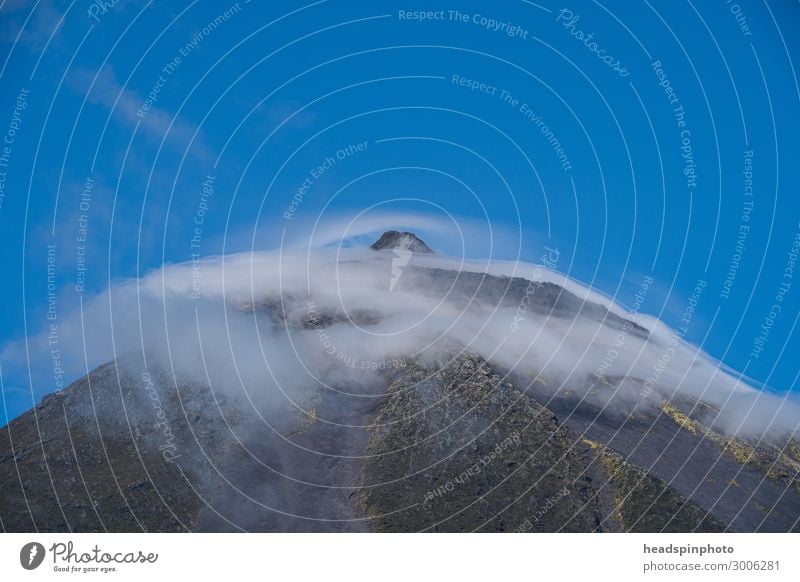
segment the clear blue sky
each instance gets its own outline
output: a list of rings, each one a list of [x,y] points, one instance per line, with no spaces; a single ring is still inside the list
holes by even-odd
[[[512,234],[491,252],[497,258],[537,261],[545,243],[562,250],[560,269],[629,305],[642,278],[649,275],[657,282],[643,309],[678,327],[698,280],[706,282],[686,337],[732,367],[779,391],[795,389],[800,345],[797,328],[800,282],[787,267],[799,227],[800,92],[794,67],[800,60],[800,5],[795,2],[575,2],[570,5],[526,1],[441,3],[422,21],[415,12],[430,9],[431,2],[136,2],[100,3],[0,1],[0,133],[0,228],[3,283],[0,287],[0,342],[17,341],[48,326],[48,244],[55,244],[54,286],[59,310],[69,310],[113,281],[139,275],[162,264],[190,260],[194,249],[203,255],[275,246],[285,228],[289,236],[320,216],[350,216],[368,207],[490,222]],[[56,385],[31,385],[19,362],[0,362],[8,418],[14,418]],[[464,251],[454,238],[420,233],[439,250],[457,255]],[[202,202],[207,204],[199,250],[190,243]],[[487,254],[484,241],[469,240],[467,255]],[[209,175],[213,177],[213,196],[202,196]],[[302,201],[291,207],[293,196],[306,182]]]

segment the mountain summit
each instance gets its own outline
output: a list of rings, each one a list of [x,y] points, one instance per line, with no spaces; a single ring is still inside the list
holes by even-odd
[[[388,249],[409,250],[416,253],[433,253],[433,250],[423,241],[413,233],[409,232],[401,232],[392,230],[383,233],[379,239],[369,247],[375,250],[384,250]]]

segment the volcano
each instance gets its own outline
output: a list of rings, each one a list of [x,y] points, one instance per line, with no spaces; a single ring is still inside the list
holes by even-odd
[[[553,280],[537,280],[528,269],[521,276],[454,267],[411,232],[388,231],[363,253],[314,270],[314,285],[292,287],[254,283],[248,299],[225,297],[226,320],[258,327],[256,340],[230,344],[231,357],[255,358],[248,349],[270,339],[261,349],[271,365],[266,372],[232,381],[239,372],[216,364],[214,349],[186,357],[197,369],[180,368],[171,351],[190,350],[191,342],[169,344],[170,359],[149,343],[144,351],[131,350],[103,364],[0,429],[0,527],[7,532],[198,531],[335,532],[497,531],[502,532],[624,532],[800,531],[800,445],[790,431],[736,432],[721,421],[727,400],[747,397],[749,389],[732,388],[726,399],[700,385],[719,372],[706,370],[707,361],[687,361],[674,376],[664,372],[654,384],[646,374],[669,345],[669,335],[649,322]],[[620,336],[635,358],[605,369],[598,366]],[[390,254],[371,252],[400,249],[414,254],[398,275]],[[271,363],[303,358],[283,373]],[[582,354],[599,354],[590,366],[582,365]],[[670,366],[678,366],[685,352],[678,351]],[[354,282],[345,290],[335,277]],[[377,358],[375,349],[393,337]]]

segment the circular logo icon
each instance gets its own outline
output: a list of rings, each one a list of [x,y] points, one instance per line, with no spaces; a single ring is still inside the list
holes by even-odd
[[[32,570],[41,565],[45,557],[45,549],[43,545],[37,542],[31,542],[24,545],[20,552],[20,562],[23,568],[27,570]]]

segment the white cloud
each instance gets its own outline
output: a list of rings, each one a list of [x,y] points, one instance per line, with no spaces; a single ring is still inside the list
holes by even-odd
[[[143,351],[165,368],[201,384],[210,380],[215,390],[249,398],[269,411],[306,396],[318,384],[368,385],[374,371],[404,357],[440,357],[456,343],[529,381],[542,374],[554,389],[569,389],[580,394],[588,390],[590,376],[602,367],[604,377],[624,376],[652,382],[653,398],[644,398],[641,382],[625,382],[618,391],[607,390],[606,401],[627,407],[636,402],[650,406],[674,394],[700,398],[722,409],[722,428],[755,433],[795,430],[798,416],[796,405],[746,385],[697,348],[682,341],[666,325],[648,319],[653,335],[649,340],[629,332],[620,344],[620,330],[584,315],[572,318],[550,316],[527,309],[511,331],[518,305],[441,293],[431,286],[426,269],[455,269],[484,273],[487,265],[440,256],[415,255],[398,285],[392,290],[392,251],[376,252],[366,249],[315,248],[310,252],[297,248],[286,251],[255,252],[206,259],[198,264],[168,265],[137,280],[121,282],[84,304],[84,312],[59,319],[61,358],[73,378],[84,374],[84,339],[89,363],[94,365]],[[599,302],[624,317],[625,310],[560,274],[527,264],[491,263],[487,271],[499,276],[513,275],[555,281],[586,299]],[[45,334],[30,338],[31,371],[49,370],[49,351]],[[1,353],[4,367],[24,362],[25,342],[14,342]],[[314,313],[331,318],[322,329],[298,324]],[[326,225],[319,240],[332,243],[335,230]],[[286,331],[274,322],[284,314],[293,325]],[[381,221],[367,223],[348,233],[367,232]]]
[[[90,103],[103,106],[116,118],[132,128],[139,125],[144,133],[154,140],[166,139],[172,146],[181,150],[191,147],[190,152],[204,160],[213,159],[213,154],[204,141],[201,133],[196,126],[182,117],[174,115],[154,106],[144,113],[141,110],[146,100],[134,90],[120,84],[111,65],[107,65],[99,70],[78,69],[68,77],[68,84],[79,95],[86,96]]]

